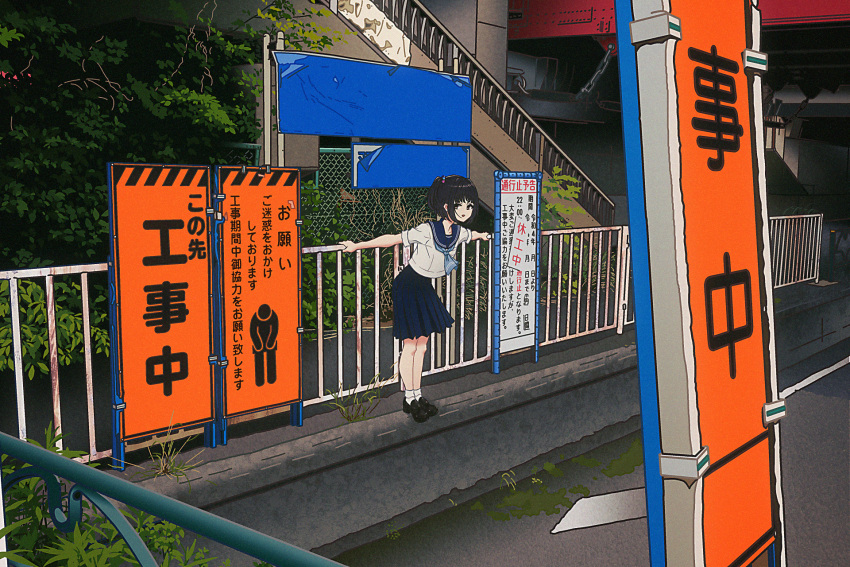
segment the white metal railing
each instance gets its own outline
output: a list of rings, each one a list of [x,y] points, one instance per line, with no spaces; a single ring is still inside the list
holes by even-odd
[[[303,261],[316,263],[316,281],[308,283],[316,285],[316,328],[304,330],[316,334],[316,364],[317,396],[303,401],[305,406],[332,400],[335,396],[345,396],[369,389],[375,376],[383,376],[382,385],[399,382],[395,364],[399,357],[401,341],[392,339],[392,366],[381,368],[381,336],[391,337],[391,317],[382,322],[382,307],[391,305],[388,299],[382,300],[382,289],[386,293],[397,273],[409,262],[410,248],[399,245],[392,248],[392,272],[386,269],[390,262],[387,257],[382,265],[381,249],[375,248],[354,252],[354,285],[355,304],[354,313],[344,314],[344,255],[341,244],[302,248]],[[492,273],[492,241],[482,247],[481,240],[471,244],[462,244],[459,251],[459,267],[450,277],[434,279],[432,284],[456,322],[446,333],[431,335],[426,354],[426,365],[423,376],[490,360],[492,343],[492,305],[489,289]],[[336,314],[335,328],[328,329],[325,320],[324,282],[326,278],[325,257],[332,253],[335,266],[336,291],[333,309]],[[343,338],[346,334],[353,335],[355,346],[351,354],[354,358],[354,384],[346,388],[346,351]],[[364,326],[364,296],[363,279],[368,271],[372,279],[371,329]],[[364,380],[364,335],[367,331],[372,333],[373,364],[374,374]],[[335,353],[330,353],[336,367],[336,383],[333,389],[326,384],[327,351],[325,342],[333,340]],[[482,295],[486,295],[486,323],[482,300]],[[364,268],[364,256],[370,259],[371,266]],[[304,376],[305,383],[312,380],[312,376]],[[350,329],[345,328],[350,320]]]
[[[806,281],[819,281],[822,230],[823,226],[823,214],[770,217],[769,224],[773,286],[777,288]]]
[[[95,429],[94,397],[88,276],[92,273],[107,272],[107,263],[4,271],[0,272],[0,280],[9,280],[12,341],[12,356],[14,366],[18,432],[18,437],[24,441],[27,437],[26,414],[23,375],[23,353],[21,339],[19,288],[19,281],[44,278],[46,318],[48,337],[49,370],[51,382],[51,390],[53,421],[57,435],[62,432],[58,352],[55,311],[54,284],[54,277],[79,274],[81,287],[82,311],[82,325],[85,368],[86,400],[89,447],[89,454],[77,459],[84,462],[111,456],[112,450],[97,451]],[[58,448],[62,450],[62,439],[58,443]]]
[[[305,396],[304,406],[333,400],[330,390],[340,397],[368,389],[373,379],[366,376],[386,376],[380,383],[389,384],[399,381],[394,366],[399,357],[400,342],[391,337],[391,316],[381,314],[392,302],[387,296],[393,278],[408,261],[410,250],[400,245],[389,249],[365,249],[348,256],[339,244],[302,248],[304,265],[315,261],[316,278],[301,285],[315,286],[317,299],[315,329],[305,328],[306,333],[315,333],[315,370],[302,363],[304,385],[317,384],[317,395]],[[540,306],[541,346],[607,330],[623,331],[623,326],[634,322],[631,282],[629,227],[595,227],[541,232]],[[433,284],[456,323],[443,335],[433,335],[429,341],[424,376],[483,362],[492,358],[492,241],[461,245],[459,267],[450,277],[433,280]],[[44,277],[53,416],[57,432],[62,430],[54,291],[54,277],[79,274],[81,284],[89,454],[78,459],[84,462],[111,456],[111,448],[100,452],[96,448],[88,274],[106,272],[106,263],[0,272],[0,280],[9,280],[12,340],[19,438],[27,438],[19,293],[19,281]],[[770,233],[775,287],[818,278],[822,215],[770,218]],[[345,313],[345,286],[354,286],[355,305]],[[327,296],[331,296],[336,324],[326,325]],[[364,280],[371,278],[370,306],[364,309]],[[372,349],[372,366],[367,375],[364,366],[364,346]],[[331,255],[336,277],[326,278],[326,258]],[[325,382],[330,366],[335,366],[335,385]],[[354,348],[344,349],[344,337],[355,342]],[[354,279],[344,277],[350,273],[349,262],[354,262]],[[335,290],[324,290],[326,281],[334,281]],[[363,336],[370,331],[373,336],[371,346]]]
[[[542,327],[540,346],[615,328],[621,334],[625,324],[633,322],[633,314],[630,315],[630,254],[628,227],[598,227],[594,228],[543,231],[541,246],[541,271],[540,282]]]

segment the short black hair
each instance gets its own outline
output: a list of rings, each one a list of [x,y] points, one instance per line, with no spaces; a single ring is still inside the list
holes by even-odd
[[[440,219],[445,218],[447,213],[452,222],[458,223],[454,213],[455,205],[467,201],[472,202],[473,210],[469,219],[462,224],[470,223],[475,219],[479,206],[479,199],[476,187],[468,178],[458,175],[450,175],[436,178],[429,189],[427,197],[428,206]]]

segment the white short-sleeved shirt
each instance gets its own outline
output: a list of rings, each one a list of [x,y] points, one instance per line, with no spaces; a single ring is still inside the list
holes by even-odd
[[[409,263],[416,272],[423,276],[430,278],[446,276],[444,254],[436,249],[434,242],[434,237],[431,224],[426,222],[401,233],[403,244],[409,247],[413,242],[415,245]],[[471,233],[469,229],[458,225],[459,233],[457,240],[451,249],[450,254],[456,258],[457,248],[460,244],[471,241]],[[438,230],[442,230],[442,222],[438,225]]]

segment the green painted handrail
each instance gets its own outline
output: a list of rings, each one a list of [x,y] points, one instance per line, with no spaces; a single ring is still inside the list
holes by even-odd
[[[148,490],[129,482],[0,432],[0,453],[9,455],[102,495],[124,503],[258,559],[279,567],[323,567],[340,564],[326,558],[283,542],[274,538],[166,496]]]

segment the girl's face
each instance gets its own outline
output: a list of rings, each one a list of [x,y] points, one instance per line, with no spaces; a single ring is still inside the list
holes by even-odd
[[[474,209],[474,204],[470,201],[467,200],[463,201],[454,203],[454,210],[453,212],[455,217],[459,223],[465,222],[470,218],[472,214]]]

